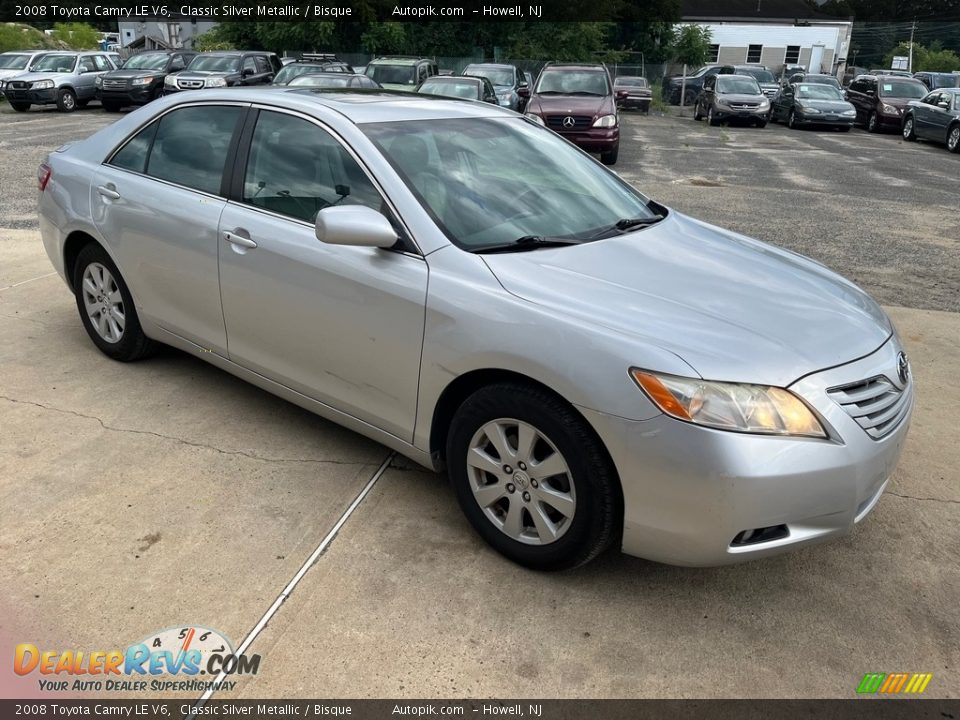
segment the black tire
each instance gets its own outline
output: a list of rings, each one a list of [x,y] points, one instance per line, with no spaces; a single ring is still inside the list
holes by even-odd
[[[788,115],[787,124],[790,129],[797,129],[798,127],[795,116],[795,113],[793,109],[791,109]]]
[[[700,121],[703,119],[703,115],[701,111],[701,107],[699,102],[695,102],[694,109],[693,119],[696,121]]]
[[[76,303],[85,330],[98,349],[112,359],[124,362],[134,361],[146,356],[155,350],[157,343],[149,338],[143,333],[130,292],[118,269],[104,249],[96,243],[90,243],[83,248],[78,255],[72,274]],[[84,271],[94,262],[109,270],[121,295],[123,312],[125,319],[122,335],[118,341],[112,343],[102,338],[95,328],[87,312],[84,301],[83,281]]]
[[[118,113],[121,109],[121,105],[116,103],[108,102],[102,102],[102,106],[106,112],[111,113]]]
[[[903,119],[902,136],[905,141],[912,141],[916,140],[915,125],[914,117],[912,115],[908,115]]]
[[[601,153],[600,157],[601,161],[604,165],[611,166],[616,164],[618,160],[619,150],[619,144],[610,151]]]
[[[851,128],[851,126],[841,126],[837,129],[841,132],[850,132]]]
[[[756,122],[756,127],[762,129],[766,127],[768,121],[766,120],[761,120]]]
[[[954,123],[948,130],[946,146],[949,151],[953,153],[960,153],[960,123]]]
[[[616,472],[601,442],[578,414],[563,401],[545,390],[517,383],[501,383],[478,390],[460,406],[451,424],[446,448],[448,472],[462,510],[473,527],[493,548],[514,562],[536,570],[564,570],[587,563],[608,548],[619,536],[622,523],[622,497]],[[487,422],[507,418],[525,422],[550,439],[567,464],[576,499],[576,507],[565,531],[554,541],[537,545],[524,543],[509,536],[486,515],[474,496],[466,462],[473,437]]]
[[[68,88],[63,88],[58,93],[56,102],[58,109],[62,112],[73,112],[77,107],[77,99],[74,91]]]
[[[713,107],[708,108],[706,117],[708,125],[713,126],[718,126],[722,123],[714,117]]]
[[[14,102],[10,102],[10,105],[13,110],[17,112],[24,112],[28,111],[30,107],[30,103]]]
[[[871,112],[868,118],[866,128],[868,132],[873,133],[877,133],[880,131],[879,120],[878,116],[876,112]]]

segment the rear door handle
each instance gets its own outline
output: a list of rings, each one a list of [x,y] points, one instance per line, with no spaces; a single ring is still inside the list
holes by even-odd
[[[117,200],[121,198],[120,193],[115,190],[112,186],[101,185],[97,187],[98,193],[104,197],[114,200]]]
[[[231,231],[225,231],[222,233],[223,239],[232,244],[246,248],[257,248],[257,243],[248,236],[245,231],[238,229]]]

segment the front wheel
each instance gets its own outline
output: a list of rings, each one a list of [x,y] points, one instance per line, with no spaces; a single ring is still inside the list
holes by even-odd
[[[876,112],[871,112],[868,119],[867,124],[867,128],[868,132],[874,133],[879,132],[879,120],[878,116]]]
[[[57,96],[57,107],[62,112],[73,112],[77,107],[77,99],[75,94],[70,88],[65,88],[60,90]]]
[[[566,403],[543,389],[515,383],[501,383],[478,390],[463,403],[453,420],[447,442],[447,466],[460,506],[473,527],[489,544],[512,561],[537,570],[562,570],[582,565],[600,554],[616,539],[622,518],[621,498],[617,476],[602,444],[582,418]]]
[[[706,118],[708,125],[713,126],[717,126],[721,123],[715,117],[712,105],[707,112]]]
[[[703,115],[701,111],[701,107],[699,102],[696,102],[694,108],[693,120],[697,121],[701,121],[703,119]]]
[[[904,120],[902,131],[903,140],[912,141],[916,139],[914,120],[912,116],[907,116]]]
[[[619,144],[609,151],[601,153],[600,159],[603,164],[609,166],[615,165],[617,163],[619,151]]]
[[[948,133],[946,146],[949,151],[955,153],[960,152],[960,124],[956,124],[951,127]]]
[[[761,129],[766,127],[768,121],[766,120],[761,120],[756,122],[756,127]]]
[[[790,129],[797,129],[798,125],[796,119],[795,112],[792,108],[789,113],[788,118],[787,124]]]
[[[84,247],[79,253],[73,274],[73,282],[78,310],[84,327],[92,341],[104,354],[113,359],[125,362],[136,360],[150,353],[156,345],[142,331],[132,297],[118,269],[104,249],[94,242]]]

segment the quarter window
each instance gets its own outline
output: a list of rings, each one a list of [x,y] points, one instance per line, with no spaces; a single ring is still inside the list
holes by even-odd
[[[337,205],[363,205],[381,211],[382,199],[378,191],[355,160],[335,138],[313,123],[287,114],[261,111],[253,134],[243,189],[243,202],[280,214],[312,223],[321,209]]]
[[[248,56],[244,58],[242,69],[245,74],[248,70],[249,71],[256,74],[256,66],[255,61],[253,56]]]
[[[762,49],[763,45],[749,45],[747,55],[747,63],[758,63],[761,61]]]
[[[220,190],[224,166],[229,146],[241,109],[234,106],[201,106],[178,109],[160,119],[146,168],[147,175],[212,194],[220,194]]]
[[[139,173],[144,172],[148,155],[159,123],[153,122],[128,141],[110,160],[109,165]]]

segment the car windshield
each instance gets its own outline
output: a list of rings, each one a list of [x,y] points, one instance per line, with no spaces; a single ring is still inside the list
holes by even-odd
[[[895,79],[891,76],[879,78],[879,94],[884,97],[905,98],[921,98],[928,93],[926,86],[918,81],[907,81]]]
[[[589,71],[561,70],[546,70],[542,72],[538,81],[536,92],[540,94],[586,95],[604,96],[609,94],[608,78],[605,71]]]
[[[763,68],[739,68],[736,73],[752,76],[758,83],[766,83],[771,84],[776,82],[774,75],[769,71]]]
[[[196,55],[187,68],[191,71],[232,72],[238,72],[240,65],[240,58],[236,56]]]
[[[931,75],[931,87],[934,89],[960,87],[960,74],[935,74]]]
[[[366,69],[365,74],[375,81],[381,84],[397,84],[414,85],[416,78],[415,68],[411,65],[369,64]]]
[[[418,92],[425,94],[450,97],[470,99],[478,100],[479,94],[479,86],[477,82],[461,81],[454,81],[428,80],[419,88]]]
[[[646,78],[628,77],[618,77],[615,81],[615,86],[625,86],[646,88],[648,85]]]
[[[350,84],[350,76],[344,74],[340,75],[322,75],[314,73],[302,75],[291,80],[288,84],[289,87],[310,87],[335,88],[348,87]]]
[[[717,92],[721,94],[732,94],[755,95],[762,94],[756,81],[751,77],[740,75],[723,75],[717,77]]]
[[[123,69],[134,69],[157,70],[163,69],[168,62],[169,56],[162,54],[140,54],[132,57],[124,64]]]
[[[36,72],[72,72],[76,64],[78,56],[71,54],[69,55],[48,55],[40,59],[34,66],[32,70]]]
[[[324,72],[325,69],[323,65],[293,63],[282,68],[276,75],[272,84],[279,85],[285,85],[291,82],[295,78],[304,75],[315,73]]]
[[[0,69],[25,69],[30,59],[30,55],[10,54],[0,54]]]
[[[840,87],[838,80],[835,77],[827,75],[808,75],[802,78],[803,81],[808,83],[828,85],[838,88]]]
[[[801,99],[836,101],[842,101],[843,97],[838,89],[830,85],[813,83],[809,84],[804,83],[796,86],[796,98]]]
[[[463,74],[467,76],[480,77],[486,77],[493,85],[504,86],[512,86],[515,82],[515,73],[509,69],[488,68],[478,67],[468,67],[464,70]]]
[[[468,118],[367,124],[359,127],[374,142],[454,243],[467,250],[512,243],[520,238],[531,236],[587,240],[625,218],[655,218],[644,197],[616,176],[551,131],[519,118]]]

